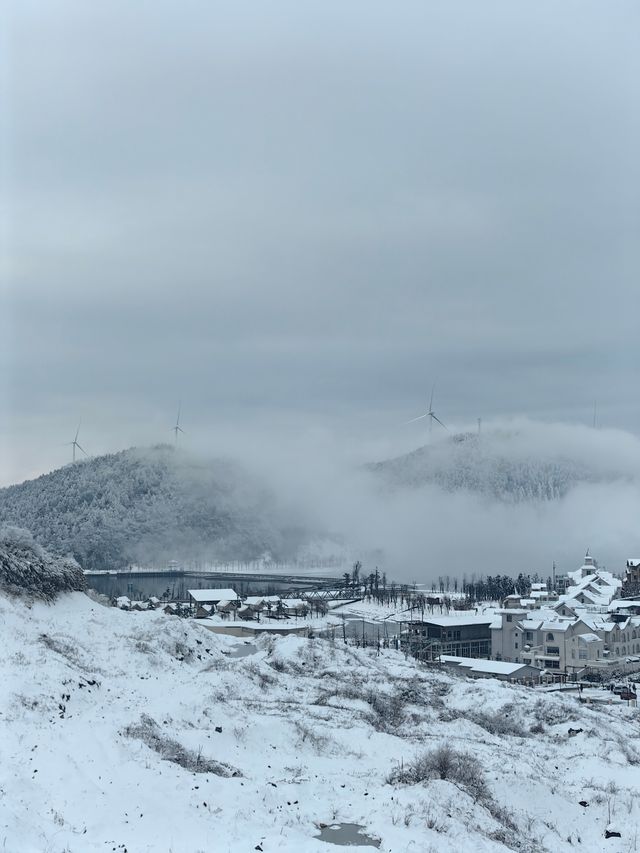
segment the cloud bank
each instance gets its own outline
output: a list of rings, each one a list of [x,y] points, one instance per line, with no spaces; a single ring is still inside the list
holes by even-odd
[[[285,450],[274,448],[251,457],[251,465],[261,466],[280,498],[282,511],[310,528],[330,530],[350,544],[352,553],[370,563],[379,560],[390,575],[408,581],[426,582],[442,575],[456,576],[503,573],[537,572],[547,577],[555,560],[560,572],[578,567],[587,548],[612,571],[622,571],[626,558],[640,552],[640,440],[631,433],[617,430],[596,430],[564,424],[545,424],[523,419],[485,425],[476,456],[479,475],[516,472],[532,481],[531,493],[515,499],[512,494],[496,495],[494,488],[460,487],[455,467],[459,460],[451,436],[434,437],[434,445],[425,452],[434,456],[441,472],[450,460],[453,487],[432,483],[388,483],[378,473],[360,465],[361,448],[356,454],[336,450],[326,434]],[[536,478],[550,470],[571,472],[562,494],[550,499],[536,497]]]

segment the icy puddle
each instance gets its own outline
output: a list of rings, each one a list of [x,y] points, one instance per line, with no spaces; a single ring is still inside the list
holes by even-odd
[[[231,646],[229,651],[224,652],[229,658],[242,658],[256,653],[259,649],[253,644],[248,642],[246,643],[238,643]]]
[[[324,827],[320,830],[320,834],[316,838],[331,844],[347,846],[368,846],[379,848],[381,843],[380,840],[366,835],[363,831],[364,827],[362,825],[351,823],[339,823]]]

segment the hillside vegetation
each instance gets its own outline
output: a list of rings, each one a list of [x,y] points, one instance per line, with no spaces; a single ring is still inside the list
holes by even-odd
[[[512,438],[507,432],[491,435],[459,434],[431,446],[425,446],[405,455],[370,465],[370,470],[379,477],[385,486],[393,489],[412,488],[434,485],[448,492],[463,490],[480,493],[495,499],[507,502],[552,501],[564,497],[572,487],[580,483],[597,481],[601,478],[581,460],[553,453],[553,447],[538,453],[528,452],[517,445],[513,446]]]
[[[251,853],[330,853],[335,848],[320,839],[321,829],[341,823],[358,824],[381,852],[460,853],[571,853],[625,853],[638,849],[640,732],[637,710],[619,705],[582,705],[572,696],[541,692],[488,679],[474,681],[422,666],[393,650],[363,649],[321,639],[259,637],[245,657],[234,657],[238,638],[212,634],[199,624],[157,612],[127,613],[98,605],[82,593],[70,593],[49,607],[36,602],[30,609],[0,594],[0,622],[4,629],[0,674],[0,719],[4,734],[0,793],[0,848],[17,853],[86,853],[115,850],[119,853]]]
[[[224,461],[203,461],[167,445],[146,449],[131,449],[78,462],[33,480],[0,490],[0,523],[29,528],[37,541],[58,553],[71,555],[87,569],[116,569],[131,562],[166,561],[176,556],[180,559],[255,559],[266,551],[278,556],[284,555],[296,536],[290,531],[282,531],[274,517],[273,498],[263,485],[252,479],[237,465]]]
[[[80,567],[75,560],[52,555],[35,543],[29,531],[11,527],[0,528],[0,589],[10,594],[51,601],[61,592],[83,590],[85,586],[84,576]]]

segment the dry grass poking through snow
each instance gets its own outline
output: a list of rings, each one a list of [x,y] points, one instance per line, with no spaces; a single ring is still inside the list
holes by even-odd
[[[127,726],[123,732],[126,736],[139,739],[148,747],[160,755],[164,759],[172,762],[192,772],[199,773],[210,773],[223,777],[242,777],[241,771],[227,764],[206,758],[202,754],[201,750],[197,752],[187,749],[177,741],[164,734],[154,719],[143,713],[139,723]]]

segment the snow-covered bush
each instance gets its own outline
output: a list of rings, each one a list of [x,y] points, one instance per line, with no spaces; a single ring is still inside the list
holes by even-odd
[[[468,719],[482,728],[491,734],[512,736],[525,738],[529,734],[520,721],[519,716],[513,705],[508,705],[503,708],[495,712],[491,713],[480,711],[473,712],[467,715]]]
[[[534,707],[534,715],[536,722],[548,725],[556,725],[577,720],[578,716],[574,709],[567,706],[564,702],[553,697],[546,697],[538,700]]]
[[[51,602],[59,592],[85,590],[85,581],[83,572],[75,560],[52,555],[35,542],[30,532],[24,529],[10,526],[0,528],[0,589],[14,595],[25,595]]]
[[[424,753],[407,764],[395,769],[386,780],[391,784],[418,784],[424,781],[438,779],[449,781],[460,787],[476,801],[489,799],[489,791],[481,764],[474,756],[466,752],[457,751],[448,745],[443,745],[433,750]]]

